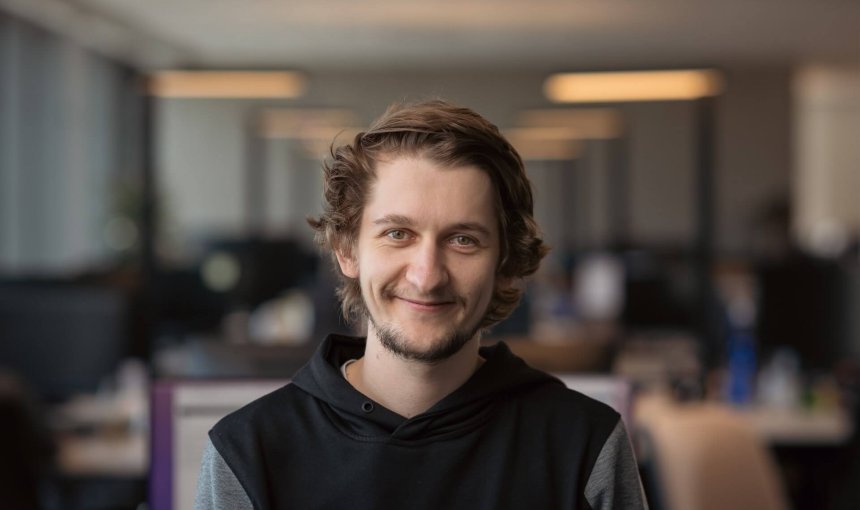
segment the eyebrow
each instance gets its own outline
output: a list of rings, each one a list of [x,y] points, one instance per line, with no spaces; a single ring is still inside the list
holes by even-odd
[[[413,221],[409,217],[401,215],[393,214],[389,214],[384,216],[373,221],[373,225],[402,225],[409,226],[413,225]]]
[[[482,224],[475,222],[465,222],[452,225],[451,230],[462,231],[468,231],[475,232],[484,236],[490,236],[490,230]]]
[[[414,226],[414,221],[410,218],[404,215],[392,214],[388,214],[373,221],[373,225],[391,225]],[[490,229],[478,222],[460,222],[450,226],[447,230],[460,231],[465,231],[474,232],[486,236],[490,236]]]

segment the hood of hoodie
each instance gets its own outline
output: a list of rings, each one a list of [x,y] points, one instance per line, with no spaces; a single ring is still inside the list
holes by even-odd
[[[296,386],[319,400],[333,423],[354,439],[365,441],[389,441],[422,442],[440,440],[470,432],[490,419],[496,407],[514,393],[549,384],[563,384],[557,379],[530,367],[503,343],[482,347],[479,352],[486,361],[464,384],[425,412],[408,419],[381,406],[356,390],[343,377],[340,367],[347,360],[360,358],[364,353],[365,339],[338,335],[330,335],[325,339],[309,362],[297,372],[292,382]]]

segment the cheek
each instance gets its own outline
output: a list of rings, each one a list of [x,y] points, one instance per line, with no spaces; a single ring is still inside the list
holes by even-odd
[[[496,275],[493,267],[481,266],[483,267],[472,267],[463,270],[462,275],[463,290],[467,291],[471,295],[473,299],[489,300],[492,295],[495,285]]]
[[[368,257],[370,258],[360,265],[359,276],[363,288],[378,288],[386,285],[397,275],[396,266],[392,260],[379,257]]]

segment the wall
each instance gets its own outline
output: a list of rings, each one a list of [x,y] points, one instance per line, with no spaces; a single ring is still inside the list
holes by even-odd
[[[792,114],[791,70],[784,67],[730,69],[727,74],[727,87],[725,95],[720,98],[718,116],[716,194],[717,204],[716,245],[721,253],[746,255],[754,245],[758,220],[764,212],[775,203],[789,200],[791,177],[793,172],[792,149]]]
[[[125,68],[93,54],[74,44],[0,13],[0,274],[60,274],[87,269],[106,262],[116,255],[105,240],[105,229],[115,211],[116,185],[124,179],[136,176],[130,148],[136,127],[130,88],[132,74]]]
[[[803,68],[797,74],[795,84],[795,105],[797,116],[794,133],[798,171],[793,182],[793,194],[797,207],[794,226],[799,241],[810,250],[826,255],[837,253],[850,238],[860,240],[860,66],[855,65],[822,65]]]

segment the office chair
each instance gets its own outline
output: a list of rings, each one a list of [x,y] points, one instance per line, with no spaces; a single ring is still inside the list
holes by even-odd
[[[651,495],[661,510],[788,510],[789,506],[776,465],[760,438],[740,416],[725,406],[713,403],[677,404],[661,403],[648,405],[649,409],[640,409],[636,414],[641,434],[640,439],[646,442],[657,493]]]

